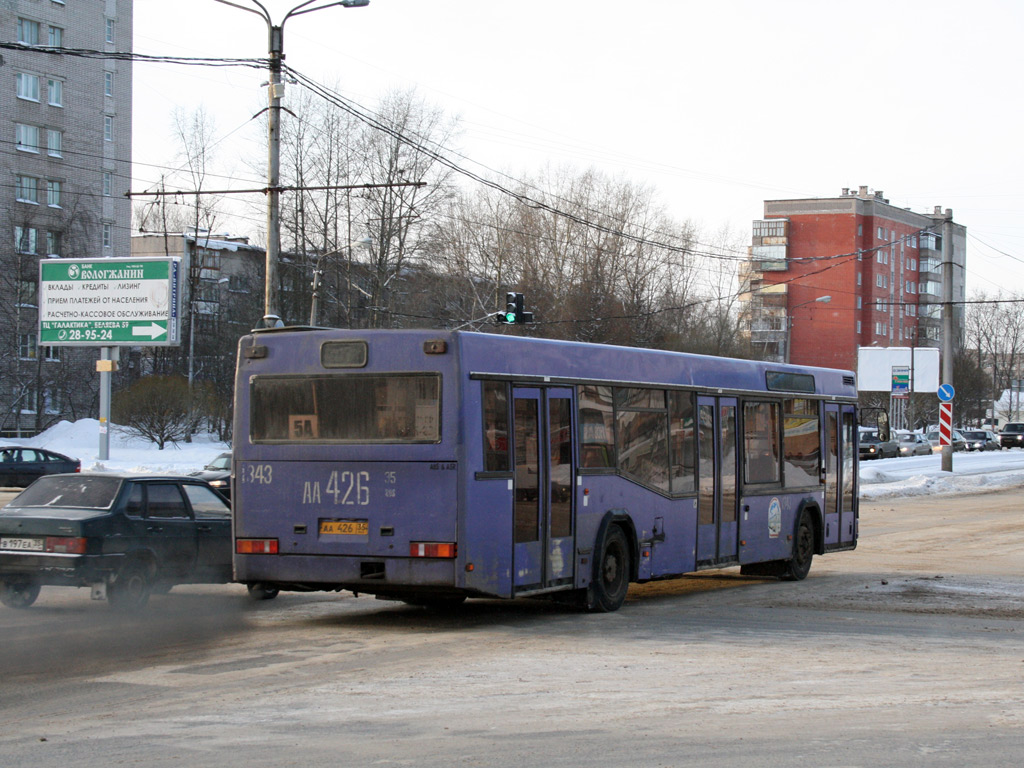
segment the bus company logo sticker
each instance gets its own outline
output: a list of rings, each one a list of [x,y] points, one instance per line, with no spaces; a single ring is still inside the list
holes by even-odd
[[[782,510],[780,501],[777,497],[773,497],[768,508],[768,526],[769,538],[774,539],[780,535],[782,526]]]

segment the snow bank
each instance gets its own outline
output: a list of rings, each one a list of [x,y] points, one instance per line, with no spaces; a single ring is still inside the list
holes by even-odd
[[[99,422],[94,419],[84,419],[74,422],[62,421],[36,437],[20,440],[9,440],[5,443],[49,449],[82,460],[82,471],[123,471],[165,474],[184,474],[201,469],[220,453],[230,450],[230,446],[207,434],[195,435],[191,443],[170,444],[162,451],[155,444],[140,438],[131,437],[119,426],[111,425],[108,460],[99,462]]]

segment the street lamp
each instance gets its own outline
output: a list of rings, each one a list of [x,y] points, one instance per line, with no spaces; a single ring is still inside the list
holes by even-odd
[[[785,362],[789,363],[790,361],[792,330],[794,319],[792,314],[797,308],[814,303],[829,303],[832,299],[831,295],[826,295],[797,304],[789,309],[789,314],[787,318],[787,332],[786,347]]]
[[[259,10],[227,0],[215,1],[260,16],[267,25],[269,43],[268,126],[267,222],[266,276],[265,285],[265,313],[262,323],[262,327],[276,327],[282,325],[277,308],[277,288],[278,266],[280,251],[279,187],[280,163],[280,120],[281,100],[284,88],[281,82],[281,73],[283,58],[283,27],[287,20],[292,17],[336,6],[348,8],[367,6],[371,0],[332,0],[309,8],[316,0],[306,0],[286,13],[280,24],[274,25],[269,10],[258,0],[250,0]]]
[[[318,319],[320,282],[323,274],[323,260],[329,256],[337,254],[345,250],[349,251],[349,287],[351,291],[351,250],[354,246],[364,245],[371,249],[373,242],[372,237],[365,236],[349,243],[341,248],[315,257],[313,274],[310,318],[309,325],[315,327]]]

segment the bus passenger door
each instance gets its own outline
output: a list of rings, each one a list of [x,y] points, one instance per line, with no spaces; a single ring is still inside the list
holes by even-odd
[[[845,547],[854,545],[857,538],[857,504],[856,474],[854,470],[854,437],[856,428],[856,417],[854,405],[843,405],[841,415],[840,462],[841,467],[840,478],[840,497],[839,544]]]
[[[516,591],[529,591],[573,582],[574,512],[573,506],[575,477],[571,390],[516,387],[513,392],[514,537],[513,585]]]
[[[847,448],[840,439],[840,406],[836,404],[826,404],[824,421],[822,426],[824,439],[823,464],[825,537],[825,549],[834,549],[840,545],[841,518],[845,512],[843,495],[840,491],[844,487],[845,481],[844,474],[852,471],[852,444]],[[849,452],[849,470],[847,466],[845,452]]]
[[[698,396],[698,448],[699,452],[697,558],[698,565],[711,565],[738,561],[737,474],[738,470],[736,420],[737,401],[733,398],[719,398]]]

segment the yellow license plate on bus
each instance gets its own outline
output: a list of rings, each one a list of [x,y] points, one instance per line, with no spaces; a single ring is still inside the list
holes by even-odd
[[[368,535],[368,520],[321,520],[319,524],[319,535],[358,535],[363,536]]]

